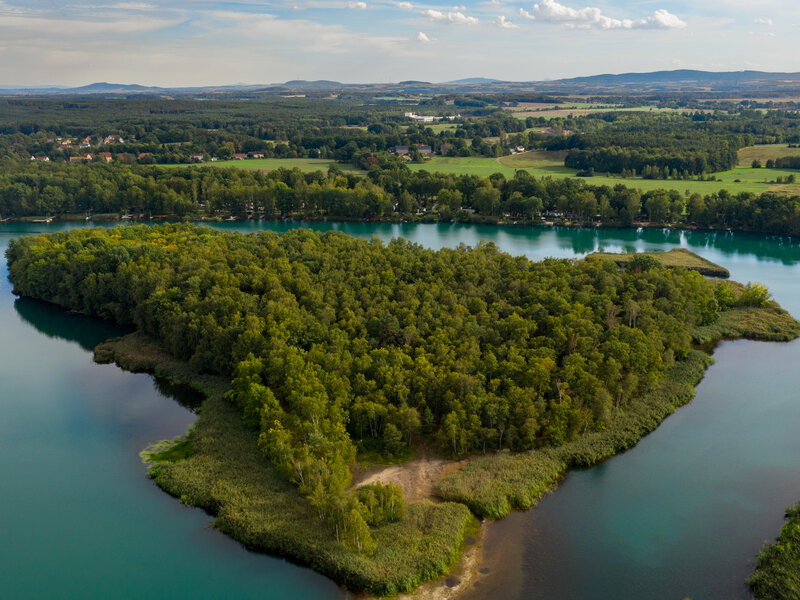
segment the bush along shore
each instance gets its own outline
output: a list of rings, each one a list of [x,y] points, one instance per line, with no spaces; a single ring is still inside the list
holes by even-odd
[[[787,523],[783,526],[780,534],[775,543],[766,546],[759,555],[756,569],[748,582],[758,598],[762,600],[795,600],[800,599],[800,503],[786,511]]]
[[[610,260],[532,262],[501,253],[492,245],[434,252],[399,240],[390,244],[298,230],[280,236],[269,233],[245,236],[184,225],[84,230],[29,237],[10,243],[7,255],[15,291],[80,311],[136,325],[140,332],[97,347],[96,359],[190,384],[206,395],[198,421],[185,437],[155,445],[144,454],[156,483],[183,501],[216,514],[216,526],[247,545],[307,564],[347,586],[384,596],[408,590],[447,571],[458,558],[476,516],[496,518],[533,505],[572,466],[591,465],[631,446],[691,397],[711,358],[690,345],[727,336],[774,340],[797,338],[800,325],[771,301],[763,285],[709,281],[682,266],[667,270],[654,256],[634,256],[622,269]],[[438,500],[406,504],[400,488],[390,482],[352,489],[350,470],[360,449],[381,453],[391,462],[419,445],[465,461],[466,467],[438,483]]]

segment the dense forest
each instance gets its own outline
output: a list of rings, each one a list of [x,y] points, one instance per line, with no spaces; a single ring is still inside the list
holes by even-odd
[[[687,356],[693,328],[714,323],[732,304],[762,305],[768,297],[761,286],[750,286],[737,298],[727,283],[712,283],[693,271],[663,269],[651,256],[632,260],[624,270],[606,260],[532,262],[500,252],[493,244],[432,251],[399,239],[387,245],[334,233],[319,234],[300,229],[281,235],[266,232],[245,236],[185,224],[88,229],[22,238],[11,243],[7,255],[15,293],[45,299],[70,309],[132,324],[198,370],[232,378],[231,398],[249,425],[260,430],[260,449],[311,502],[320,516],[356,550],[370,552],[369,526],[403,519],[403,501],[399,488],[375,486],[349,494],[350,470],[360,449],[380,450],[387,457],[404,455],[410,445],[423,441],[447,456],[558,446],[604,428],[638,394],[656,384],[670,366]]]
[[[509,179],[499,173],[488,178],[413,171],[396,159],[386,159],[362,176],[332,167],[326,173],[279,169],[269,173],[237,169],[160,168],[155,166],[106,164],[75,165],[8,162],[0,175],[0,218],[64,214],[131,213],[135,216],[189,217],[290,218],[398,219],[497,223],[501,220],[537,223],[557,217],[579,223],[630,226],[637,222],[743,230],[790,235],[800,235],[800,197],[769,193],[733,195],[724,190],[707,196],[696,194],[687,197],[675,191],[657,190],[644,193],[624,186],[593,186],[578,178],[536,178],[521,170]]]
[[[192,154],[226,161],[237,154],[257,153],[268,158],[322,158],[347,162],[366,169],[372,160],[382,160],[397,147],[408,147],[414,160],[422,160],[417,147],[429,147],[432,153],[455,157],[499,157],[520,146],[528,149],[569,150],[564,165],[581,170],[661,178],[688,178],[733,168],[738,148],[755,143],[800,143],[800,112],[789,110],[760,111],[729,103],[724,110],[711,103],[659,103],[665,106],[683,106],[683,113],[671,108],[661,113],[648,103],[633,111],[593,111],[586,115],[536,116],[536,112],[514,117],[514,109],[524,95],[463,96],[446,94],[416,101],[386,103],[375,98],[287,97],[276,96],[249,101],[146,98],[115,100],[91,98],[0,98],[0,156],[28,159],[33,156],[59,162],[85,156],[88,150],[108,152],[113,160],[125,163],[176,164],[193,162]],[[413,121],[404,115],[414,111],[437,119],[448,118],[447,127]],[[615,108],[638,108],[628,99],[613,99]],[[557,106],[555,98],[532,97]],[[105,144],[108,136],[120,136]]]

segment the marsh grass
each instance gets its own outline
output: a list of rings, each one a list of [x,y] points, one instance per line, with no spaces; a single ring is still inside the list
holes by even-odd
[[[765,307],[737,307],[721,313],[717,322],[710,325],[696,328],[693,333],[693,341],[698,344],[706,344],[715,340],[733,338],[743,338],[768,341],[788,341],[794,339],[800,335],[800,323],[774,303]]]
[[[586,258],[610,259],[620,266],[624,266],[635,257],[644,255],[651,256],[657,260],[664,266],[668,268],[684,267],[689,270],[696,271],[705,276],[712,277],[728,278],[730,274],[728,270],[684,248],[674,248],[665,252],[609,253],[600,252],[589,254]]]
[[[224,378],[196,374],[184,363],[173,359],[140,334],[136,333],[101,345],[95,351],[100,362],[115,362],[129,370],[154,372],[175,382],[188,383],[207,395],[198,419],[187,436],[174,443],[163,442],[145,452],[143,457],[151,463],[149,474],[160,487],[186,504],[203,508],[215,517],[214,526],[252,549],[282,556],[309,566],[346,586],[380,595],[390,595],[414,589],[421,583],[443,575],[462,555],[464,537],[476,528],[476,521],[464,504],[427,502],[408,505],[404,521],[371,529],[378,548],[372,556],[355,552],[337,541],[332,529],[320,522],[315,510],[284,477],[279,474],[258,450],[257,433],[245,425],[239,412],[222,397],[229,384]]]

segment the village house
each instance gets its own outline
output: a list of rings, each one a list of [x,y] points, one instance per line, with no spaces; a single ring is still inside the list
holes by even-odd
[[[106,163],[108,163],[112,162],[113,158],[112,154],[109,152],[102,152],[98,155],[102,158],[100,159],[104,159]]]
[[[417,151],[423,156],[430,156],[432,153],[432,149],[430,145],[421,144],[417,146]]]
[[[264,153],[259,151],[252,151],[247,153],[247,156],[251,159],[263,159],[264,157]]]
[[[109,135],[104,139],[104,143],[108,144],[113,143],[123,143],[124,140],[122,139],[120,135],[116,134],[111,134],[113,135]]]
[[[409,155],[409,147],[407,146],[396,146],[392,148],[392,151],[399,156]]]
[[[138,158],[141,159],[146,157],[153,156],[153,153],[149,152],[141,152],[143,153],[139,153]]]
[[[245,160],[247,157],[247,155],[243,153],[236,153],[233,155],[233,159],[236,160]]]
[[[42,162],[49,162],[50,160],[48,156],[31,156],[31,160],[34,160]]]
[[[194,153],[189,155],[191,160],[200,162],[204,160],[204,154],[198,153]]]
[[[70,162],[78,162],[91,161],[93,157],[92,154],[87,154],[84,156],[70,157]]]

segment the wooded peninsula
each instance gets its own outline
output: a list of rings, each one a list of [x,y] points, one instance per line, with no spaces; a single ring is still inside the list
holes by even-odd
[[[147,452],[154,481],[183,502],[213,511],[219,528],[247,545],[298,560],[353,588],[384,595],[407,591],[448,571],[460,555],[477,518],[500,518],[512,510],[530,508],[570,467],[593,464],[631,446],[691,397],[711,358],[693,345],[727,337],[788,341],[800,335],[800,324],[773,302],[763,285],[710,280],[680,264],[668,269],[653,255],[634,255],[621,266],[607,257],[536,262],[502,253],[492,244],[433,251],[400,239],[388,243],[299,229],[281,235],[265,232],[243,236],[185,224],[84,229],[20,238],[9,245],[7,255],[14,292],[138,328],[137,333],[97,347],[96,358],[191,384],[206,395],[199,420],[186,436]],[[390,482],[353,486],[352,472],[362,462],[403,463],[421,451],[464,462],[437,483],[434,499],[407,503],[401,487]]]

